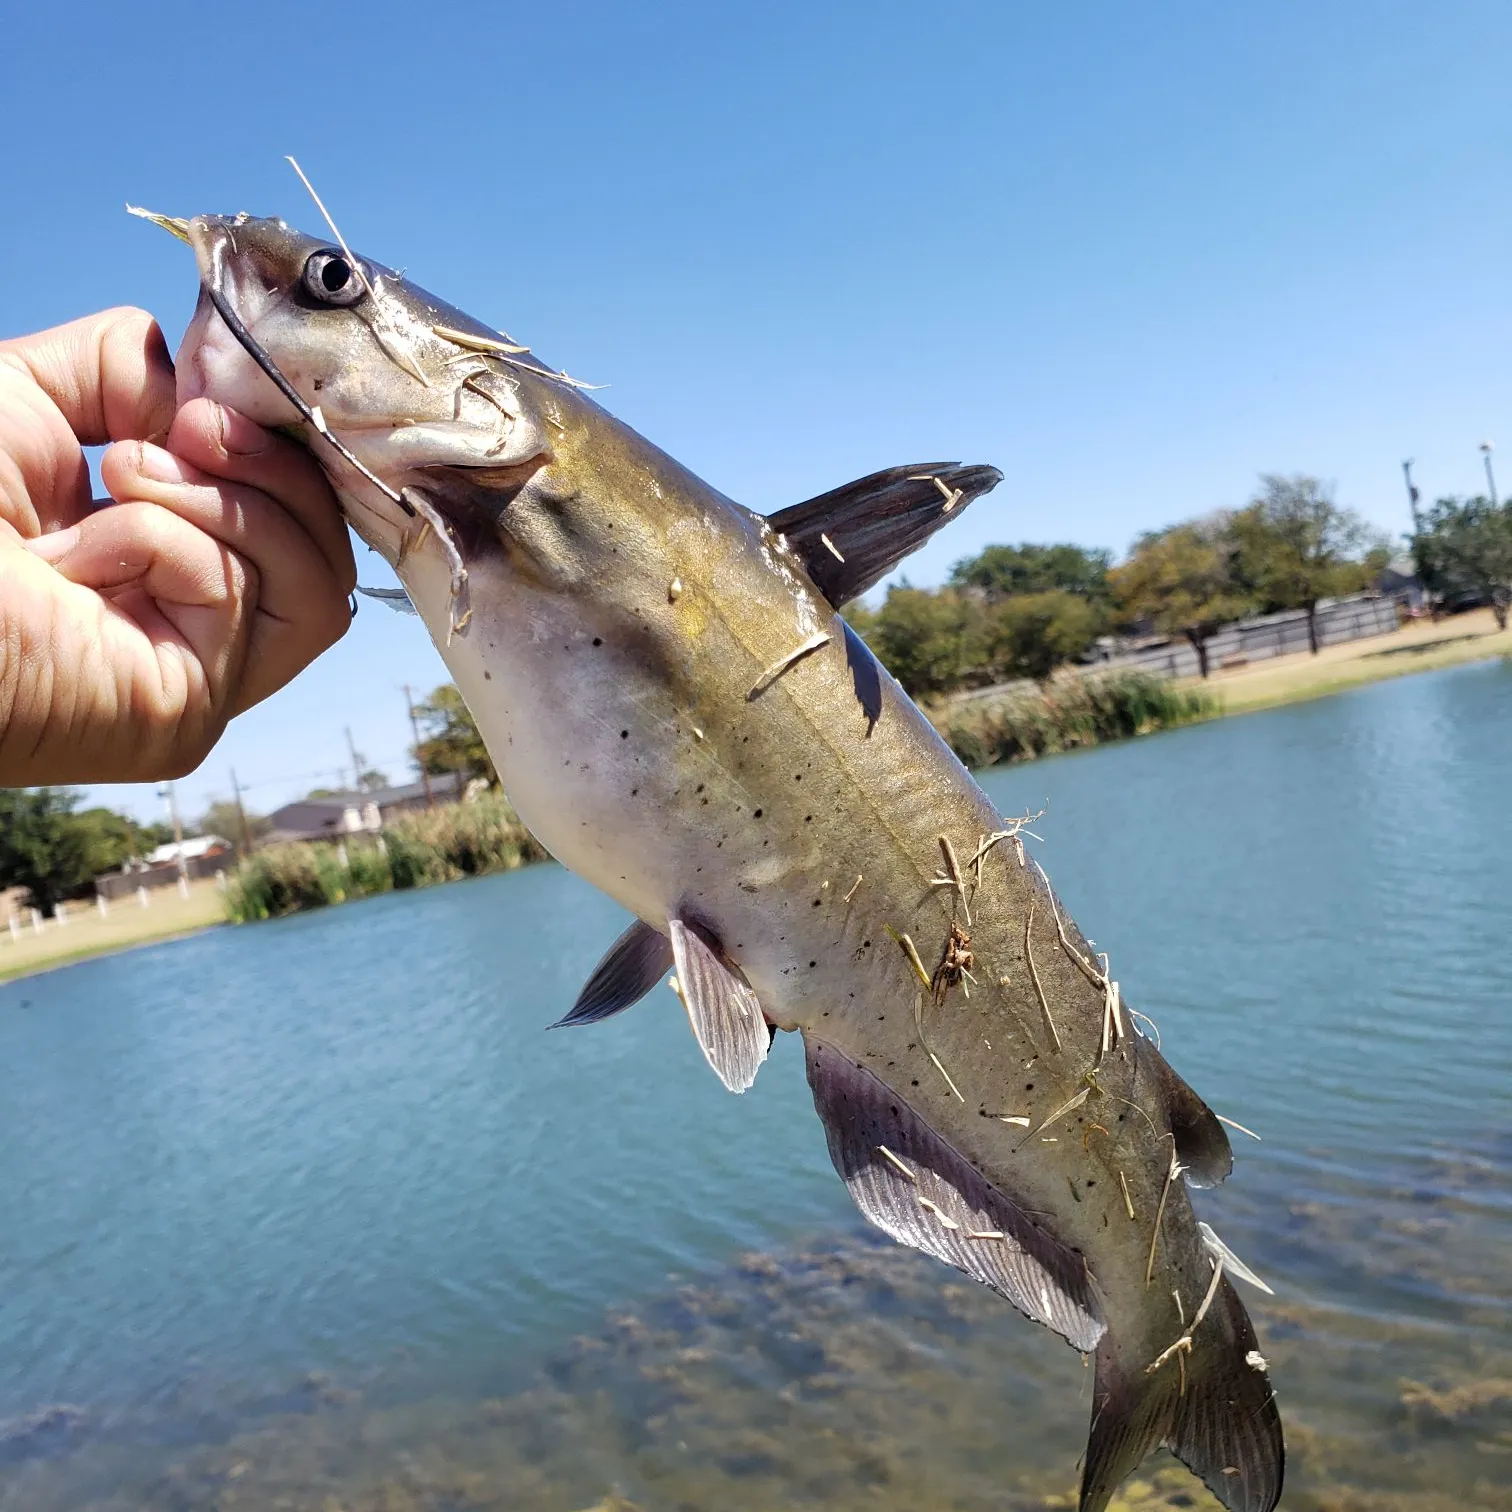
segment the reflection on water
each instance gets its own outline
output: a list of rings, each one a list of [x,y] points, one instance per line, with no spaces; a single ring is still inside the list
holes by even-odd
[[[670,994],[589,1033],[541,1035],[619,924],[615,912],[553,867],[165,947],[42,979],[0,991],[0,1056],[11,1072],[0,1124],[0,1507],[7,1512],[164,1512],[205,1508],[338,1512],[824,1507],[841,1512],[1064,1507],[1085,1435],[1090,1373],[1074,1353],[953,1272],[870,1239],[832,1178],[790,1045],[743,1100],[723,1095],[692,1047]],[[1158,1019],[1174,1060],[1220,1108],[1266,1136],[1201,1208],[1278,1295],[1247,1294],[1282,1401],[1291,1451],[1287,1506],[1317,1512],[1512,1511],[1512,968],[1505,959],[1512,671],[1490,666],[1442,674],[991,776],[1005,810],[1041,807],[1050,874],[1111,957],[1129,998]],[[1154,1462],[1123,1498],[1127,1508],[1214,1506],[1186,1472]]]

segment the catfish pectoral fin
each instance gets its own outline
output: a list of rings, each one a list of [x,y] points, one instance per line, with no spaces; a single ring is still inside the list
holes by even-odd
[[[727,964],[694,925],[674,916],[668,926],[678,977],[678,987],[697,1041],[710,1065],[728,1089],[739,1094],[752,1084],[773,1040],[758,1000],[750,986]]]
[[[384,603],[397,612],[413,615],[419,614],[405,589],[399,588],[371,588],[358,584],[355,592],[364,596]]]
[[[864,1216],[897,1241],[921,1250],[960,1269],[1011,1302],[1022,1313],[1054,1330],[1080,1351],[1090,1352],[1105,1331],[1101,1313],[1083,1258],[1060,1243],[946,1141],[878,1077],[840,1051],[804,1031],[808,1076],[835,1166]]]
[[[997,485],[1003,474],[993,466],[928,463],[886,469],[768,516],[770,526],[785,536],[791,548],[801,557],[811,578],[836,609],[862,594],[944,524],[958,517],[965,506]]]
[[[1271,1512],[1280,1498],[1284,1473],[1284,1442],[1278,1409],[1250,1320],[1234,1289],[1220,1271],[1211,1304],[1184,1344],[1179,1341],[1154,1360],[1132,1359],[1111,1331],[1098,1346],[1091,1426],[1078,1512],[1103,1512],[1117,1488],[1158,1443],[1173,1450],[1231,1512]]]
[[[549,1028],[574,1026],[601,1021],[628,1008],[638,1001],[673,967],[672,945],[661,933],[638,920],[621,935],[595,967],[569,1013]]]

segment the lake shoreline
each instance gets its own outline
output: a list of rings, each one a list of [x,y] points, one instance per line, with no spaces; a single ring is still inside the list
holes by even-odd
[[[1324,649],[1317,657],[1304,653],[1214,673],[1209,679],[1187,678],[1177,682],[1182,691],[1208,693],[1217,704],[1211,713],[1196,715],[1183,723],[1196,724],[1308,702],[1399,678],[1512,656],[1512,628],[1498,632],[1489,608],[1442,620],[1417,622],[1386,636],[1371,637]],[[145,934],[138,938],[100,943],[98,948],[72,946],[55,956],[43,956],[12,971],[0,958],[0,987],[92,960],[196,935],[230,921],[213,919],[184,928],[170,928]],[[1021,756],[975,768],[983,772],[1045,758],[1039,756]],[[1090,740],[1046,755],[1056,755],[1116,742]],[[1139,732],[1132,739],[1182,726],[1161,724]],[[1404,657],[1399,664],[1389,658]]]

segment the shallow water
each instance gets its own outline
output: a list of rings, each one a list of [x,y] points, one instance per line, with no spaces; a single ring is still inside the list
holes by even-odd
[[[706,1070],[670,992],[594,1030],[546,1034],[623,916],[555,866],[146,949],[0,989],[0,1509],[428,1509],[1041,1507],[1073,1486],[1090,1385],[1078,1356],[951,1271],[870,1240],[830,1170],[793,1044],[785,1037],[751,1093],[731,1099]],[[1512,665],[1489,664],[1401,680],[1316,702],[988,775],[1005,813],[1043,808],[1041,860],[1176,1064],[1222,1112],[1264,1135],[1201,1208],[1277,1294],[1248,1294],[1289,1424],[1289,1506],[1301,1508],[1512,1508],[1512,902]],[[1209,1505],[1186,1472],[1152,1463],[1129,1505]]]

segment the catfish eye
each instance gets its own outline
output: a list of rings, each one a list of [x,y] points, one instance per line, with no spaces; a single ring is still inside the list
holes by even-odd
[[[346,307],[355,304],[365,292],[364,283],[358,271],[342,252],[332,249],[312,253],[304,267],[303,280],[306,291],[317,301],[331,306]]]

